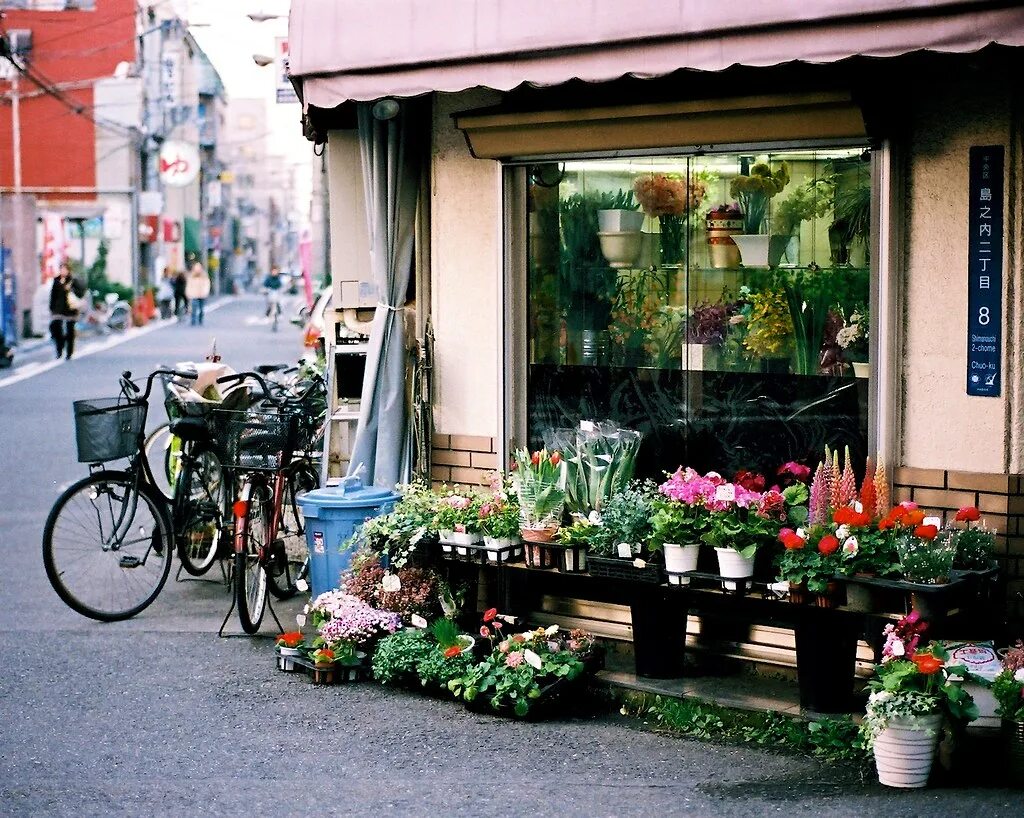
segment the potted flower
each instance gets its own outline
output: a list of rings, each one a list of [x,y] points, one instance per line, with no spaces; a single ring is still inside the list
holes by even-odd
[[[692,469],[679,467],[658,489],[659,496],[652,501],[653,515],[651,520],[652,532],[652,547],[661,549],[670,584],[689,585],[689,578],[683,574],[696,569],[702,535],[710,525],[710,517],[705,502],[714,496],[715,485]]]
[[[734,177],[730,185],[730,194],[739,202],[743,215],[743,234],[731,237],[740,250],[742,265],[749,267],[777,267],[789,240],[789,235],[771,236],[763,233],[769,200],[781,191],[790,181],[788,165],[783,161],[774,173],[768,163],[756,163],[749,169],[749,174]]]
[[[924,512],[913,503],[903,503],[893,508],[879,524],[879,529],[889,531],[898,554],[902,574],[908,582],[937,585],[949,583],[956,545],[950,531],[940,531],[938,518],[926,518]]]
[[[343,669],[340,680],[349,681],[358,678],[362,661],[366,655],[365,650],[380,636],[396,632],[402,624],[398,614],[374,608],[357,597],[339,590],[332,590],[319,595],[305,610],[319,635],[313,646],[330,649],[335,663]]]
[[[592,542],[599,530],[599,526],[587,518],[575,517],[571,526],[561,528],[556,537],[558,546],[559,568],[563,573],[579,573],[587,570],[587,552]]]
[[[842,560],[841,543],[834,533],[820,526],[813,526],[809,530],[784,528],[780,530],[779,539],[785,549],[777,561],[780,578],[789,583],[790,590],[789,597],[791,603],[801,604],[807,600],[807,594],[813,594],[815,606],[828,608],[835,607],[838,588],[834,577],[840,573]]]
[[[520,509],[520,535],[529,543],[546,543],[551,541],[560,526],[564,506],[567,470],[560,451],[549,452],[545,449],[532,452],[526,449],[517,449],[514,455],[513,485]]]
[[[434,524],[439,496],[420,482],[396,487],[401,497],[391,512],[371,518],[363,523],[353,535],[353,541],[385,558],[389,568],[400,569],[415,564],[426,556],[427,546],[437,541],[437,531]]]
[[[430,630],[437,644],[437,648],[447,659],[461,654],[472,655],[475,644],[475,638],[469,635],[460,633],[457,624],[451,618],[441,618],[432,623]]]
[[[844,317],[842,327],[836,335],[836,341],[841,349],[843,359],[851,363],[856,378],[869,378],[870,368],[868,361],[869,351],[869,338],[870,326],[867,306],[861,305],[850,313],[849,317]]]
[[[1020,787],[1024,782],[1024,645],[1019,640],[1015,646],[1007,650],[1003,658],[1003,669],[992,682],[991,691],[997,703],[996,713],[1002,719],[1002,731],[1007,762],[1007,769],[1010,785]]]
[[[689,320],[686,341],[686,369],[700,371],[716,370],[720,368],[722,353],[730,327],[730,323],[737,313],[737,305],[732,303],[704,303],[697,304]]]
[[[300,631],[281,633],[275,640],[275,645],[277,656],[277,666],[279,670],[290,672],[300,669],[295,660],[303,655],[305,643],[304,636]]]
[[[521,550],[520,539],[520,511],[514,496],[503,492],[498,492],[482,503],[479,510],[480,524],[488,561],[494,563],[505,562],[519,555]]]
[[[328,646],[326,642],[322,642],[320,647],[313,650],[309,656],[313,664],[312,671],[312,680],[314,684],[321,685],[335,684],[337,674],[336,662],[338,661],[335,651]]]
[[[980,513],[976,507],[963,507],[958,510],[955,516],[955,522],[966,523],[964,528],[952,529],[951,534],[955,549],[953,564],[954,573],[983,573],[992,570],[996,565],[994,557],[996,546],[995,535],[982,525],[971,525],[980,521]]]
[[[468,555],[468,547],[480,542],[482,538],[479,515],[480,499],[475,496],[454,492],[449,492],[441,496],[438,502],[433,524],[438,529],[441,542],[446,553],[450,553],[452,545],[460,556]]]
[[[600,526],[591,539],[588,560],[589,572],[594,576],[625,579],[653,583],[660,582],[660,567],[651,558],[655,555],[650,551],[652,503],[657,491],[654,484],[634,482],[609,498],[600,516]]]
[[[934,643],[924,649],[918,646],[927,624],[914,611],[897,623],[886,626],[882,662],[875,667],[875,677],[867,684],[870,693],[861,733],[866,747],[873,750],[879,779],[883,785],[901,788],[921,788],[927,784],[943,719],[965,722],[977,717],[977,708],[962,682],[967,676],[966,667],[947,665],[948,655],[940,645]]]
[[[594,511],[600,513],[604,504],[611,495],[628,484],[633,477],[636,457],[643,437],[639,431],[619,428],[616,424],[589,421],[580,423],[580,428],[570,432],[560,441],[567,471],[566,484],[566,508],[571,513],[587,517]],[[678,342],[675,346],[678,355]]]

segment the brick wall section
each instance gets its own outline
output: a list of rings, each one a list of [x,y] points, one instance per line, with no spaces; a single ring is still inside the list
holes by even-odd
[[[944,521],[952,521],[957,509],[969,505],[975,506],[982,512],[982,520],[997,536],[997,557],[1007,582],[1008,614],[1015,619],[1024,618],[1024,611],[1019,594],[1024,594],[1024,476],[977,473],[902,467],[893,470],[893,503],[911,499],[925,509],[942,515]]]
[[[468,486],[475,487],[488,485],[490,476],[499,469],[498,458],[495,448],[495,439],[491,437],[450,434],[434,434],[432,440],[432,461],[431,476],[435,487],[444,484],[451,486]]]

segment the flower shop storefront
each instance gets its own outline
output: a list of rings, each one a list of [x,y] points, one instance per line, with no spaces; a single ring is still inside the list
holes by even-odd
[[[322,3],[293,4],[291,69],[304,88],[308,129],[332,157],[331,187],[358,187],[359,145],[349,137],[354,106],[381,100],[418,111],[403,137],[422,150],[414,260],[418,329],[433,326],[432,435],[419,467],[437,485],[482,487],[519,447],[567,451],[605,424],[642,435],[631,460],[635,476],[660,482],[682,465],[762,493],[827,457],[856,484],[856,502],[880,465],[880,488],[894,501],[913,501],[942,527],[961,507],[976,506],[998,542],[996,555],[1014,600],[1024,554],[1024,435],[1018,419],[1022,376],[1015,352],[1020,332],[1022,101],[1005,81],[1020,71],[1021,20],[978,10],[967,28],[934,32],[938,20],[956,28],[959,12],[942,9],[926,20],[883,18],[893,4],[879,3],[869,37],[833,8],[815,22],[788,20],[785,8],[772,23],[784,33],[771,48],[731,19],[713,30],[721,64],[699,57],[700,31],[688,32],[685,47],[666,35],[629,54],[598,26],[597,42],[578,43],[548,19],[532,35],[538,63],[495,53],[474,62],[471,46],[457,42],[449,53],[426,33],[418,45],[410,33],[406,63],[374,50],[372,29],[327,14]],[[538,614],[626,642],[664,610],[634,603],[655,593],[620,578],[544,574],[510,566],[479,570],[479,603],[520,602],[523,615]],[[969,248],[971,148],[996,146],[1002,159],[1003,213],[999,291],[998,390],[989,396],[969,393]],[[779,615],[758,607],[769,600],[729,600],[713,612],[690,608],[688,645],[780,667],[795,665],[795,619],[832,623],[847,610]],[[353,45],[352,65],[326,55],[317,27]],[[718,574],[714,551],[703,549],[697,573]],[[839,44],[829,50],[807,48],[808,30]],[[868,663],[876,646],[860,642],[857,657]],[[355,239],[336,229],[332,245],[353,245]],[[652,4],[639,4],[653,21],[663,14]],[[386,123],[391,106],[376,106],[373,113]],[[1009,602],[998,613],[1020,616]]]

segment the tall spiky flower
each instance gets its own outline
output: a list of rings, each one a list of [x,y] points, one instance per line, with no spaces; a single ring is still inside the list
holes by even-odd
[[[855,500],[857,495],[856,478],[852,466],[852,460],[850,454],[849,446],[845,446],[844,457],[845,461],[840,481],[839,496],[839,506],[846,506]]]
[[[830,505],[832,509],[837,509],[841,507],[841,472],[839,462],[839,456],[838,449],[833,451],[830,479],[830,488],[831,492]]]
[[[875,476],[873,459],[869,455],[866,460],[865,473],[860,493],[860,501],[862,505],[862,510],[873,519],[877,516],[881,516],[881,511],[877,507],[874,483]]]
[[[811,482],[809,494],[808,522],[813,525],[821,522],[824,515],[822,507],[825,503],[825,488],[824,484],[825,478],[825,471],[824,464],[819,462]]]
[[[889,485],[884,464],[880,457],[879,457],[874,476],[874,486],[876,498],[876,508],[879,515],[886,513],[890,506]]]

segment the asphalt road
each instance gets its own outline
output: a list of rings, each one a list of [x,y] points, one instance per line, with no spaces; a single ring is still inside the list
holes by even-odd
[[[387,690],[371,684],[315,688],[303,677],[275,672],[269,628],[262,638],[217,638],[216,632],[230,601],[222,585],[203,582],[169,582],[157,602],[133,621],[100,625],[65,609],[46,582],[39,544],[46,513],[62,487],[85,472],[75,460],[71,400],[110,394],[121,369],[142,373],[161,362],[202,358],[213,335],[225,360],[240,369],[258,362],[296,359],[300,351],[297,331],[274,333],[258,322],[259,302],[252,298],[227,303],[207,315],[207,327],[165,326],[94,353],[85,339],[75,360],[47,369],[48,349],[24,356],[14,370],[0,375],[0,786],[0,815],[289,815],[344,814],[437,816],[520,815],[592,816],[673,814],[742,816],[781,812],[791,815],[1020,815],[1019,796],[1004,791],[940,789],[906,794],[852,781],[811,760],[657,735],[610,714],[527,725],[471,713],[453,703]],[[298,602],[281,611],[287,625]]]

